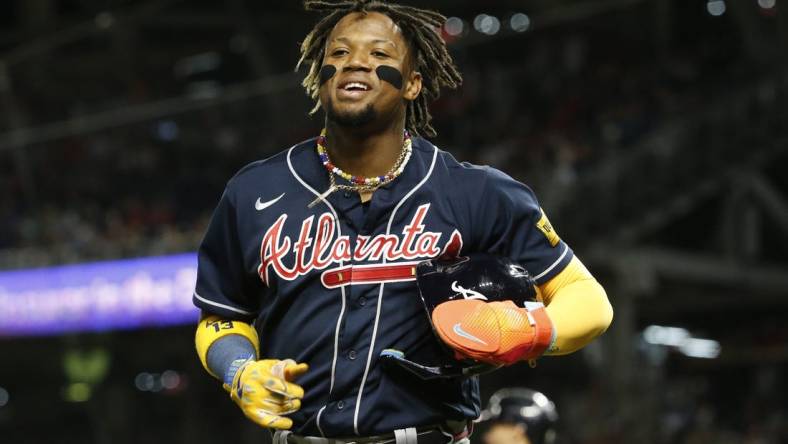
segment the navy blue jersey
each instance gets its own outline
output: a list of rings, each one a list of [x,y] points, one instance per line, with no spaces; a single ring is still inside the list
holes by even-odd
[[[433,334],[418,295],[413,269],[418,262],[439,256],[476,252],[487,252],[507,256],[525,266],[540,284],[555,275],[571,261],[572,251],[556,235],[529,188],[497,170],[459,162],[424,139],[414,138],[412,155],[400,177],[376,190],[369,204],[362,204],[357,193],[335,192],[311,208],[307,205],[329,187],[329,178],[316,153],[314,138],[268,159],[248,165],[229,181],[199,250],[199,267],[194,302],[202,310],[230,319],[254,320],[260,336],[260,356],[308,363],[311,369],[296,381],[306,390],[301,409],[292,415],[294,433],[332,437],[385,434],[399,428],[440,424],[446,420],[476,419],[480,411],[477,379],[424,381],[380,365],[377,358],[384,348],[403,350],[412,361],[437,364],[442,351]]]

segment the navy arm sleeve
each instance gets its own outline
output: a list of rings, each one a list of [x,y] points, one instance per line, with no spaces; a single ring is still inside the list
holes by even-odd
[[[255,317],[259,308],[259,288],[261,284],[256,276],[247,272],[240,242],[236,208],[233,202],[231,189],[228,184],[214,212],[205,235],[198,250],[198,267],[196,287],[193,297],[194,304],[205,312],[211,313],[226,319],[247,320]]]
[[[483,250],[495,254],[506,256],[523,265],[535,279],[538,284],[542,284],[557,274],[569,263],[573,256],[572,250],[560,239],[541,208],[533,191],[528,187],[496,169],[488,167],[479,203],[480,208],[472,213],[475,215],[474,231],[480,234],[480,244]]]

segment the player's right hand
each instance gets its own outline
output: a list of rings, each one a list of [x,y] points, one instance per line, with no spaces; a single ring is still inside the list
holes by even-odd
[[[231,387],[224,384],[231,397],[249,419],[263,427],[277,429],[288,429],[292,427],[292,419],[283,416],[298,410],[301,406],[301,400],[305,394],[303,388],[291,382],[309,369],[306,363],[297,363],[291,359],[283,360],[268,359],[266,360],[250,360],[240,366],[233,379]]]

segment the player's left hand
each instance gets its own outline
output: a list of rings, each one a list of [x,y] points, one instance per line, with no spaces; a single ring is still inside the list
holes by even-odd
[[[243,364],[235,374],[231,386],[225,385],[232,398],[248,418],[263,427],[277,429],[288,429],[292,427],[292,420],[284,416],[298,410],[301,406],[301,400],[305,394],[303,388],[293,383],[294,379],[303,374],[308,370],[307,364],[297,363],[291,359],[283,360],[268,359],[258,361],[250,360]]]
[[[459,359],[469,358],[496,365],[508,365],[523,360],[537,359],[546,351],[554,340],[554,328],[542,304],[538,303],[529,304],[528,308],[519,307],[511,301],[503,301],[487,302],[475,299],[459,299],[445,302],[435,307],[432,316],[433,324],[440,338],[455,351]]]

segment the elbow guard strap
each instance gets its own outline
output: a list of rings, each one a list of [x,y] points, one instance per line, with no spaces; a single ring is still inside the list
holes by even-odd
[[[204,368],[211,374],[216,377],[221,377],[213,374],[207,364],[207,358],[208,352],[212,344],[219,339],[228,335],[239,335],[244,337],[250,341],[254,348],[256,357],[259,356],[259,341],[257,333],[254,327],[249,324],[240,321],[226,320],[220,318],[217,316],[212,315],[202,318],[199,322],[195,336],[195,344],[199,358]]]

